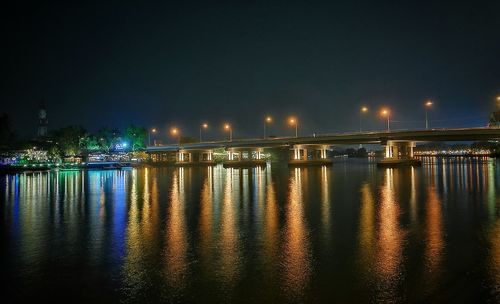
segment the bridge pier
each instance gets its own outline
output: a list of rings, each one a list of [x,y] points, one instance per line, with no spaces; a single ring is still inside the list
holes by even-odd
[[[213,158],[213,150],[181,150],[176,153],[176,158],[175,165],[180,166],[187,166],[208,165],[214,165],[216,164]]]
[[[291,166],[316,165],[332,165],[332,160],[328,156],[327,151],[329,147],[328,145],[295,145],[291,148],[291,152],[289,164]]]
[[[421,161],[414,158],[414,149],[416,145],[415,141],[395,141],[389,140],[381,143],[384,147],[385,152],[384,159],[378,162],[377,165],[381,167],[409,166],[421,166]]]
[[[157,165],[170,165],[175,163],[176,161],[176,152],[168,151],[162,151],[160,152],[150,152],[149,155],[149,159],[150,163]]]
[[[265,166],[267,161],[263,158],[263,148],[230,148],[227,152],[227,160],[223,162],[223,167],[250,167]]]

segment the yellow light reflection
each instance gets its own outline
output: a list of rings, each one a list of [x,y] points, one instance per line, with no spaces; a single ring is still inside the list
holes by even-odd
[[[241,258],[239,232],[237,213],[238,208],[237,204],[240,193],[239,180],[233,172],[238,172],[234,169],[227,169],[226,172],[225,185],[221,209],[221,224],[220,231],[221,235],[220,242],[220,250],[219,255],[220,259],[219,270],[218,269],[219,276],[218,278],[225,287],[230,288],[236,284],[236,280],[239,276],[240,268],[242,263]]]
[[[264,256],[263,260],[266,268],[268,270],[266,273],[272,274],[277,264],[279,264],[279,239],[280,235],[279,224],[279,207],[276,199],[275,186],[271,179],[271,175],[270,170],[267,170],[267,182],[264,212],[263,243],[264,251],[263,249]]]
[[[425,255],[426,262],[426,266],[431,273],[435,273],[439,268],[442,257],[444,246],[442,220],[442,215],[441,202],[434,187],[429,187],[427,193],[427,202],[426,213],[427,231]]]
[[[283,282],[284,286],[284,290],[288,297],[295,300],[300,300],[308,283],[311,272],[311,257],[307,226],[305,221],[302,189],[301,180],[301,168],[295,168],[290,179],[288,203],[286,207],[286,218],[284,238],[283,258],[284,274]]]
[[[168,207],[168,213],[169,215],[167,220],[166,235],[165,261],[166,265],[166,279],[170,286],[177,290],[182,289],[185,284],[185,274],[187,271],[188,265],[186,256],[188,247],[185,217],[185,200],[184,177],[184,168],[181,167],[173,172],[172,185],[170,197],[170,203]]]
[[[200,228],[200,254],[202,263],[206,264],[205,267],[209,266],[211,255],[211,245],[213,241],[213,207],[214,203],[213,196],[213,168],[210,166],[208,166],[206,176],[201,190],[200,209],[199,230]]]
[[[361,197],[360,220],[359,231],[360,261],[362,270],[367,274],[371,272],[371,267],[373,264],[375,256],[376,229],[375,224],[375,202],[373,193],[370,187],[370,183],[366,182],[361,185]]]
[[[330,244],[331,229],[330,220],[330,191],[329,176],[330,172],[327,166],[321,166],[321,214],[324,238],[326,246]]]
[[[402,279],[400,276],[400,266],[402,261],[403,241],[403,232],[399,224],[400,207],[396,197],[394,184],[395,180],[394,174],[399,172],[393,169],[386,169],[385,174],[385,183],[382,187],[380,195],[380,201],[378,213],[379,228],[378,239],[378,251],[376,265],[376,271],[379,278],[379,286],[380,296],[382,301],[394,301],[396,296],[398,282]]]

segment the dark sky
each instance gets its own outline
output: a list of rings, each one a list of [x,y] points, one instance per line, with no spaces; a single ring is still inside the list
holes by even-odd
[[[2,107],[11,117],[13,126],[19,133],[28,136],[36,134],[36,112],[41,99],[46,99],[50,129],[72,124],[80,124],[92,131],[104,126],[121,128],[130,123],[158,127],[162,131],[175,124],[186,133],[197,136],[200,121],[209,121],[211,138],[221,137],[221,125],[225,120],[234,124],[234,136],[261,136],[263,116],[268,113],[275,117],[270,133],[289,136],[293,131],[283,123],[288,114],[296,114],[300,122],[300,133],[305,134],[356,130],[359,126],[358,110],[362,104],[369,105],[371,112],[365,119],[365,128],[382,129],[386,127],[375,111],[385,104],[393,111],[393,128],[414,128],[422,126],[424,117],[423,100],[433,98],[436,107],[430,111],[431,126],[463,126],[484,125],[496,95],[500,95],[500,2],[466,2],[348,1],[344,3],[287,1],[238,1],[214,2],[164,1],[163,5],[142,3],[126,4],[122,1],[107,4],[86,2],[80,5],[64,3],[22,3],[2,8],[2,69],[4,76],[1,92]]]

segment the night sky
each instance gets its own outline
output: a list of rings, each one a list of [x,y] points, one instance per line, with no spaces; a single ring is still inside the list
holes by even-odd
[[[104,126],[122,128],[131,123],[164,130],[173,125],[196,138],[200,122],[207,121],[210,125],[210,138],[222,138],[222,122],[229,121],[234,125],[234,136],[261,136],[264,114],[272,114],[275,120],[268,133],[279,135],[292,135],[294,131],[286,126],[285,119],[291,114],[298,115],[300,134],[352,131],[359,129],[359,107],[366,104],[372,112],[364,119],[365,128],[384,129],[386,122],[375,113],[384,104],[392,109],[395,129],[424,127],[423,100],[432,98],[436,105],[429,113],[432,127],[485,125],[490,111],[494,109],[494,97],[500,94],[500,2],[457,1],[446,3],[416,1],[411,4],[404,1],[348,1],[344,3],[301,1],[238,1],[216,2],[165,1],[163,5],[142,3],[126,4],[121,1],[107,4],[86,2],[80,5],[62,3],[53,4],[20,2],[15,8],[12,3],[2,8],[2,69],[4,76],[1,90],[2,110],[9,114],[13,127],[20,135],[35,136],[37,109],[41,99],[46,100],[50,129],[77,123],[92,131]]]

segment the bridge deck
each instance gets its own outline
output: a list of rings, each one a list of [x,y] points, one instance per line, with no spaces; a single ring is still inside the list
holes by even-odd
[[[328,145],[343,144],[347,145],[352,144],[383,144],[388,141],[415,141],[419,142],[440,141],[467,141],[490,140],[500,140],[500,128],[463,128],[459,129],[442,129],[420,130],[410,130],[386,132],[339,133],[335,134],[323,134],[314,136],[300,137],[284,137],[265,139],[245,139],[229,141],[218,141],[180,144],[181,149],[192,150],[226,148],[268,148],[284,146],[301,145]],[[152,146],[147,147],[147,152],[162,152],[175,151],[180,150],[178,144],[170,144],[172,145]]]

